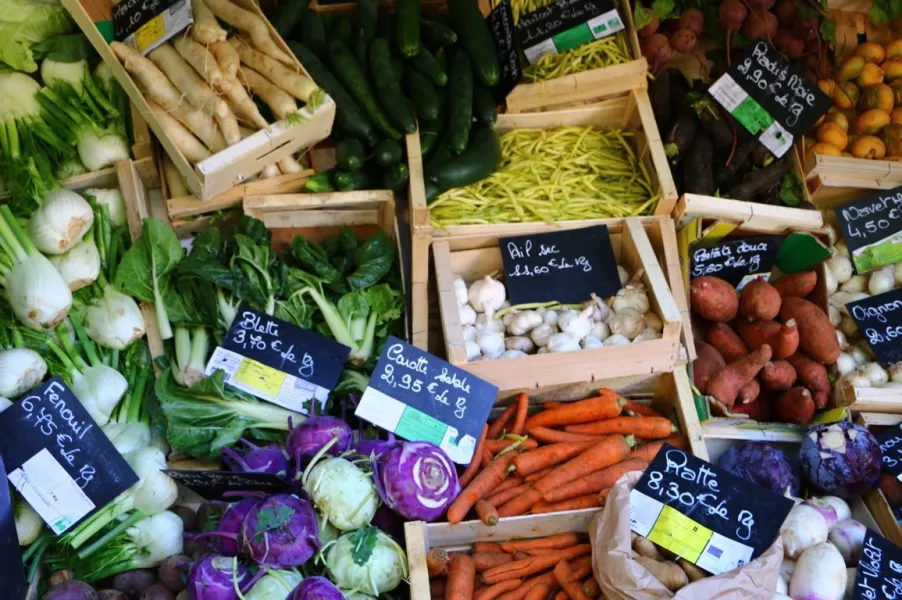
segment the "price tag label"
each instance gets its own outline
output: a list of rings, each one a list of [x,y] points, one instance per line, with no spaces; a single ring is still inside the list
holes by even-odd
[[[624,29],[625,25],[618,12],[610,0],[557,0],[556,2],[528,14],[522,15],[517,23],[517,34],[529,64],[535,64],[540,57],[546,54],[558,54],[611,35]]]
[[[457,464],[468,464],[472,460],[476,445],[498,392],[498,388],[462,370],[391,335],[386,343],[369,383],[355,411],[356,416],[411,441],[427,441],[440,446]]]
[[[902,187],[872,195],[835,209],[838,223],[849,250],[856,273],[863,274],[882,266],[902,262]]]
[[[227,492],[234,492],[238,490],[245,492],[261,492],[268,495],[290,493],[297,492],[286,481],[276,475],[265,473],[239,473],[228,471],[211,471],[168,469],[162,471],[206,500],[217,500],[225,498]]]
[[[501,69],[499,83],[491,89],[496,102],[503,104],[507,96],[520,82],[522,78],[522,72],[512,9],[511,0],[502,0],[492,10],[487,19],[494,41]]]
[[[846,309],[853,319],[880,363],[885,367],[902,360],[902,289],[897,289],[885,293],[846,304]]]
[[[58,376],[23,396],[13,405],[0,414],[0,430],[11,433],[0,437],[0,453],[8,470],[8,479],[56,535],[64,533],[96,509],[105,505],[136,482],[138,477],[62,380]]]
[[[873,600],[899,598],[902,594],[902,550],[872,530],[868,529],[863,541],[851,598],[855,600]]]
[[[309,414],[309,403],[314,400],[324,405],[330,392],[337,384],[350,352],[348,347],[318,334],[244,306],[239,311],[221,346],[217,347],[204,370],[208,376],[220,369],[224,371],[227,384],[264,400],[302,414]]]
[[[792,500],[745,481],[665,443],[630,494],[631,530],[716,575],[740,567],[757,557],[772,544],[783,521],[793,506]]]
[[[893,427],[889,428],[876,437],[879,443],[882,454],[883,466],[883,470],[902,480],[902,422]]]
[[[581,303],[589,299],[593,292],[603,299],[614,295],[621,287],[616,261],[608,230],[605,224],[586,228],[504,238],[499,241],[505,272],[505,283],[512,304],[553,301],[569,304]]]
[[[749,281],[762,276],[767,277],[777,261],[777,255],[784,236],[761,236],[728,241],[709,246],[694,248],[690,260],[690,278],[705,276],[715,276],[725,280],[738,287],[746,285]]]
[[[194,23],[190,0],[125,0],[113,6],[112,15],[115,39],[133,47],[144,55],[146,55]]]
[[[7,475],[2,457],[0,455],[0,559],[3,565],[12,565],[4,569],[3,590],[4,598],[17,599],[26,597],[26,588],[25,571],[22,567],[22,557],[15,525],[14,510],[11,496],[7,482]]]
[[[832,105],[832,100],[813,83],[806,78],[800,69],[791,65],[775,48],[765,41],[758,41],[709,88],[709,93],[720,104],[776,157],[782,157],[792,146],[795,139],[805,133]]]

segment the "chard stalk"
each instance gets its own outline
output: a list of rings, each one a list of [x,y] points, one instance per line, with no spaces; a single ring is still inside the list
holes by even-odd
[[[354,336],[347,325],[336,307],[326,299],[313,286],[308,286],[299,290],[295,293],[300,295],[309,294],[320,309],[326,322],[336,341],[351,348],[353,356],[354,351],[358,351],[358,347]]]

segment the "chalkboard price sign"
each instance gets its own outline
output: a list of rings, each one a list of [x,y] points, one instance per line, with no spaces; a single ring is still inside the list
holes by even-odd
[[[890,428],[889,428],[876,437],[879,443],[882,452],[883,466],[883,470],[898,478],[902,478],[902,423]]]
[[[499,239],[505,274],[505,282],[510,300],[512,304],[553,301],[569,304],[580,303],[590,299],[592,292],[604,299],[613,295],[621,288],[616,261],[607,227],[603,224],[582,229],[566,230]]]
[[[762,236],[728,241],[709,246],[694,249],[691,256],[691,278],[706,276],[715,276],[738,286],[748,277],[766,276],[776,264],[778,251],[783,240],[783,236]]]
[[[19,567],[22,563],[22,555],[18,541],[18,537],[15,524],[14,511],[7,481],[7,475],[1,455],[0,457],[0,560],[5,567],[3,587],[0,593],[0,598],[17,599],[26,598],[26,589],[25,570]]]
[[[835,209],[838,223],[849,250],[856,273],[863,274],[882,266],[902,262],[902,186],[892,190],[868,196],[859,200]]]
[[[8,479],[57,536],[69,529],[95,510],[102,507],[139,480],[138,477],[70,389],[56,376],[46,383],[22,396],[17,402],[0,414],[0,430],[6,433],[0,437],[0,453],[8,471]]]
[[[221,346],[217,347],[207,365],[205,374],[209,375],[220,369],[224,371],[226,384],[265,400],[303,414],[308,414],[310,401],[315,400],[324,405],[330,391],[336,386],[350,352],[349,348],[323,336],[244,306],[239,311]]]
[[[902,550],[872,530],[868,529],[862,544],[852,595],[852,600],[878,600],[902,597]]]
[[[391,335],[386,343],[372,376],[355,412],[356,416],[392,432],[407,440],[431,442],[439,446],[458,464],[470,464],[476,445],[498,392],[498,388],[462,370]]]
[[[666,443],[655,457],[630,495],[631,530],[716,575],[734,569],[756,558],[773,543],[785,518],[793,505],[793,501],[724,471]]]
[[[880,363],[885,367],[902,360],[902,289],[897,289],[886,293],[847,303],[846,308],[853,319]]]
[[[738,121],[752,134],[758,136],[762,144],[775,156],[782,157],[792,146],[794,139],[806,132],[832,105],[832,99],[822,92],[816,84],[808,80],[800,69],[791,65],[772,45],[763,40],[755,43],[709,89],[709,93]]]
[[[550,53],[558,54],[613,34],[625,28],[625,26],[611,0],[558,0],[540,9],[521,16],[516,26],[518,37],[528,61],[533,65],[542,55]]]
[[[503,104],[507,96],[520,82],[522,78],[522,70],[512,9],[511,0],[501,0],[490,13],[488,17],[488,22],[494,41],[501,68],[500,82],[491,89],[496,102]]]
[[[115,39],[133,47],[145,55],[160,46],[193,23],[193,15],[190,0],[125,0],[113,6],[112,17]]]
[[[214,471],[166,469],[164,472],[179,483],[187,487],[207,500],[216,500],[224,498],[226,492],[261,492],[268,495],[277,494],[292,493],[296,491],[283,479],[275,475],[267,473],[239,473],[227,471]]]

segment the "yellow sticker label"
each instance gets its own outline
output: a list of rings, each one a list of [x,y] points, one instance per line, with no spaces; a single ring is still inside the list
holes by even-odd
[[[140,27],[135,33],[135,41],[138,51],[141,52],[150,46],[165,35],[165,26],[163,14],[161,13]]]
[[[695,564],[704,550],[713,533],[710,529],[706,528],[669,506],[665,505],[649,535],[647,536],[649,540]]]
[[[262,393],[267,394],[273,397],[277,396],[287,375],[275,369],[248,358],[244,358],[241,364],[235,374],[235,380]]]

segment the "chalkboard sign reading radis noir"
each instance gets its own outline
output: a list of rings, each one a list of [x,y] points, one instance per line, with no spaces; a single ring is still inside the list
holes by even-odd
[[[224,371],[227,384],[262,399],[303,414],[309,414],[309,403],[312,399],[324,404],[330,391],[336,386],[350,352],[350,348],[318,334],[243,306],[238,312],[221,346],[217,347],[207,365],[205,374],[209,375],[220,369]]]
[[[902,360],[902,289],[897,289],[886,293],[847,303],[846,309],[854,320],[880,364],[887,368],[892,364]]]
[[[581,229],[567,230],[505,238],[499,240],[505,274],[505,282],[510,300],[512,304],[553,301],[569,304],[581,303],[589,299],[593,293],[602,298],[607,298],[617,293],[621,286],[617,265],[608,230],[605,224]]]
[[[638,534],[690,561],[699,567],[716,575],[737,568],[757,557],[773,543],[785,518],[793,505],[793,501],[724,471],[666,443],[655,457],[630,495],[631,529]]]
[[[863,540],[851,597],[854,600],[878,600],[898,598],[902,597],[902,550],[872,530],[868,529]]]
[[[113,6],[112,13],[115,39],[136,49],[146,55],[185,29],[194,22],[190,0],[124,0]]]
[[[412,441],[427,441],[440,446],[457,464],[468,464],[474,457],[475,448],[498,392],[498,388],[391,335],[386,343],[372,376],[355,412],[356,416]]]
[[[850,256],[857,273],[863,274],[882,266],[902,262],[902,186],[892,190],[868,196],[852,203],[836,208],[837,221],[850,252]]]
[[[783,240],[783,236],[761,236],[721,242],[715,245],[693,249],[691,257],[690,277],[713,276],[726,280],[735,286],[740,286],[755,278],[768,275],[776,263],[777,255]]]

